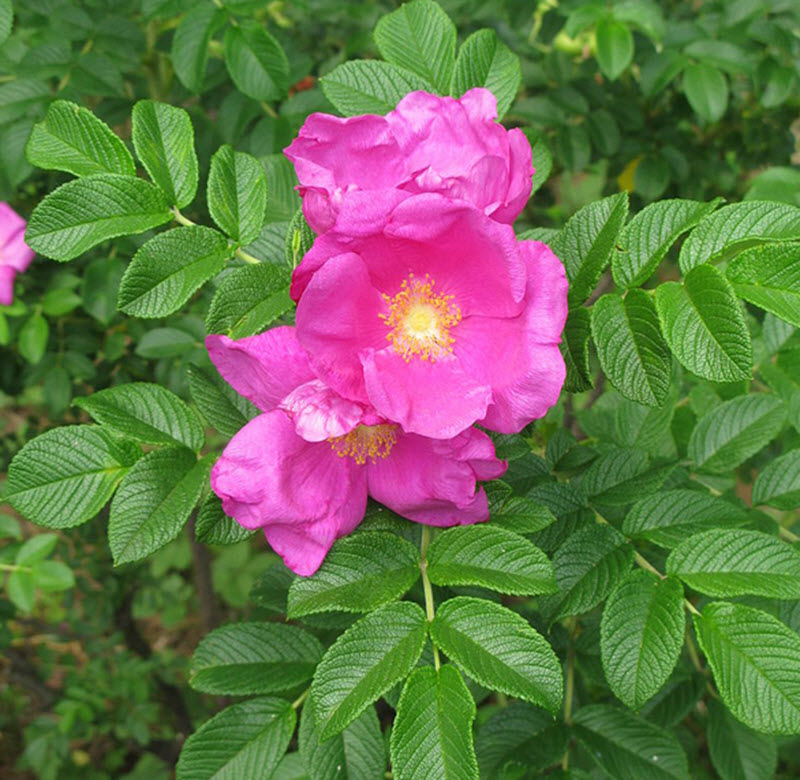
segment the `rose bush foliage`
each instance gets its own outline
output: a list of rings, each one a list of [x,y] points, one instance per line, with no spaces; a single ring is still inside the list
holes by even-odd
[[[319,89],[287,91],[309,72],[280,30],[281,12],[245,3],[195,4],[172,25],[166,4],[148,3],[151,92],[133,107],[128,137],[120,104],[97,107],[120,134],[87,109],[67,81],[58,101],[36,91],[36,69],[14,85],[26,108],[8,109],[32,164],[56,171],[30,215],[26,241],[41,257],[17,283],[12,354],[47,372],[48,324],[76,309],[72,291],[100,275],[127,317],[82,303],[122,330],[105,335],[92,373],[67,371],[69,349],[59,344],[55,386],[78,389],[76,425],[52,428],[18,448],[2,495],[23,517],[73,539],[105,528],[116,569],[104,594],[118,630],[147,662],[134,619],[182,603],[180,576],[152,607],[111,593],[175,554],[189,528],[196,572],[201,543],[236,546],[263,563],[246,611],[221,628],[209,609],[187,673],[197,720],[176,764],[178,777],[367,777],[529,777],[540,773],[573,777],[768,777],[792,769],[800,725],[797,518],[797,274],[800,213],[790,194],[727,203],[715,198],[758,146],[750,122],[784,130],[796,96],[794,45],[778,32],[794,12],[781,4],[711,4],[681,27],[681,3],[671,28],[654,3],[568,4],[505,11],[550,48],[533,53],[508,28],[503,36],[526,56],[525,67],[491,29],[461,36],[438,4],[416,0],[380,18],[373,34],[378,58],[329,63]],[[37,590],[70,589],[73,581],[52,554],[56,536],[41,534],[6,548],[7,593],[21,612],[34,608]],[[29,737],[65,754],[64,738],[103,707],[86,696],[60,707],[57,731],[39,722]],[[162,674],[157,683],[180,744],[193,725],[179,692]],[[43,258],[74,263],[75,279],[56,280],[32,314],[20,302],[54,266]],[[168,762],[151,712],[146,727],[114,726]],[[226,75],[234,82],[210,132],[195,100],[212,102]],[[157,70],[169,61],[184,89],[173,106]],[[719,123],[727,105],[759,105],[738,123]],[[718,158],[719,145],[738,132],[754,141]],[[91,64],[91,47],[69,67],[78,86]],[[14,69],[33,68],[18,47],[6,55]],[[254,579],[242,562],[230,564],[232,582]],[[297,576],[250,533],[258,527]],[[639,89],[649,103],[633,112],[626,95]],[[748,39],[761,42],[750,59],[739,56]],[[699,147],[696,178],[682,171]],[[32,168],[5,172],[21,183]],[[651,203],[669,185],[674,198]],[[136,73],[131,57],[117,71]],[[97,35],[100,58],[110,45]]]

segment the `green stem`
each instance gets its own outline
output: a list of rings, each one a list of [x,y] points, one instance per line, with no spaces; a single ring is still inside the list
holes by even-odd
[[[661,579],[665,579],[665,575],[660,572],[651,564],[636,550],[634,557],[635,562],[642,568],[649,571],[657,576]]]
[[[12,572],[21,571],[29,573],[33,571],[32,568],[24,566],[13,564],[4,564],[0,563],[0,571],[7,571]]]
[[[303,703],[308,696],[310,692],[310,686],[291,704],[292,709],[297,710]]]
[[[420,558],[419,565],[421,573],[424,593],[426,616],[429,624],[433,622],[435,614],[435,609],[432,586],[427,574],[427,566],[426,553],[430,542],[431,534],[430,527],[423,524],[420,548]],[[440,667],[440,660],[437,646],[432,641],[434,662],[434,667],[438,671]]]
[[[173,219],[181,225],[189,227],[198,225],[196,223],[181,213],[177,207],[172,207]],[[244,261],[250,264],[258,265],[262,263],[256,258],[240,248],[237,248],[234,253],[235,256]]]

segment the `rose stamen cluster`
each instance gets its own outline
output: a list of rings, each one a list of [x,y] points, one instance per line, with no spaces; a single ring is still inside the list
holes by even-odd
[[[507,130],[496,122],[496,103],[489,90],[475,88],[457,100],[412,92],[386,117],[364,116],[344,119],[313,113],[286,152],[297,170],[305,217],[319,236],[293,274],[291,293],[297,304],[295,328],[283,327],[238,342],[216,335],[207,340],[210,356],[224,378],[263,411],[234,437],[212,471],[212,485],[226,512],[246,528],[263,528],[269,542],[293,571],[306,576],[318,568],[335,539],[352,531],[362,520],[368,495],[409,520],[441,527],[488,520],[488,502],[480,482],[500,477],[508,465],[496,457],[491,439],[476,426],[511,434],[544,415],[558,399],[566,371],[558,346],[567,311],[564,267],[547,246],[536,241],[518,241],[510,224],[524,207],[532,188],[531,148],[520,130]]]

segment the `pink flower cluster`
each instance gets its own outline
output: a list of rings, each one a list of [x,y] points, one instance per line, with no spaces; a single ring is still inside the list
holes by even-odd
[[[457,100],[418,92],[407,95],[389,115],[346,118],[312,114],[286,153],[296,166],[306,219],[319,235],[292,277],[292,297],[297,301],[296,324],[236,342],[219,335],[207,339],[210,356],[225,380],[264,412],[235,435],[212,471],[212,485],[226,512],[246,528],[263,528],[270,544],[297,574],[313,574],[336,539],[352,531],[362,519],[368,495],[406,518],[430,525],[447,526],[488,520],[487,498],[479,482],[502,476],[507,464],[496,458],[492,441],[474,425],[510,434],[545,414],[558,398],[566,371],[558,346],[567,312],[567,284],[562,264],[544,243],[517,240],[511,225],[531,193],[531,151],[523,133],[497,124],[495,99],[487,89],[473,89]]]
[[[13,300],[14,281],[17,274],[25,271],[34,257],[34,253],[24,242],[26,223],[7,203],[0,202],[0,305],[10,305]]]

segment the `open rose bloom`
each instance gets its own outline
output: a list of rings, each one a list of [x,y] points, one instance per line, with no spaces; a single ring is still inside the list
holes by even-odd
[[[299,339],[320,377],[344,397],[369,404],[408,431],[436,438],[450,437],[476,422],[502,433],[517,432],[556,403],[566,371],[558,345],[567,313],[567,284],[563,266],[547,246],[535,241],[518,241],[511,227],[492,220],[470,204],[433,193],[402,198],[388,193],[375,194],[369,208],[358,198],[346,198],[334,229],[320,236],[295,272],[292,293],[298,304],[296,319]]]
[[[33,259],[34,253],[24,242],[26,223],[7,203],[0,202],[0,305],[10,305],[13,300],[14,281],[17,274],[25,271]]]
[[[351,532],[362,520],[368,495],[410,520],[439,527],[488,520],[488,502],[479,482],[502,476],[506,464],[496,459],[492,441],[475,424],[503,433],[517,432],[557,402],[566,371],[558,345],[567,314],[567,282],[562,264],[544,243],[517,240],[511,224],[523,209],[531,191],[531,149],[523,133],[497,124],[495,99],[487,89],[473,89],[459,99],[412,92],[387,116],[336,117],[314,113],[286,152],[297,168],[306,219],[319,236],[293,274],[291,295],[297,303],[296,328],[283,327],[237,342],[218,335],[207,339],[210,356],[225,380],[264,412],[235,435],[212,471],[212,485],[227,513],[246,528],[263,528],[270,544],[297,574],[313,574],[336,538]]]
[[[384,116],[368,115],[344,118],[318,113],[309,115],[298,136],[284,152],[296,167],[306,220],[315,232],[321,233],[333,227],[345,194],[363,193],[367,202],[371,193],[392,190],[410,195],[433,192],[471,203],[493,219],[510,224],[521,212],[531,194],[533,169],[530,145],[520,129],[507,130],[497,122],[496,98],[488,89],[474,88],[458,99],[416,92],[405,95],[395,110]]]
[[[264,411],[235,435],[212,470],[212,488],[221,497],[224,510],[246,528],[263,528],[269,543],[295,573],[308,575],[316,571],[336,538],[350,533],[363,519],[368,494],[400,515],[424,524],[446,526],[488,520],[488,499],[476,482],[502,476],[507,465],[495,457],[493,444],[487,435],[473,427],[448,440],[430,439],[408,433],[367,406],[343,398],[317,378],[291,327],[280,327],[263,334],[235,342],[223,336],[208,336],[207,344],[211,358],[226,381]]]

